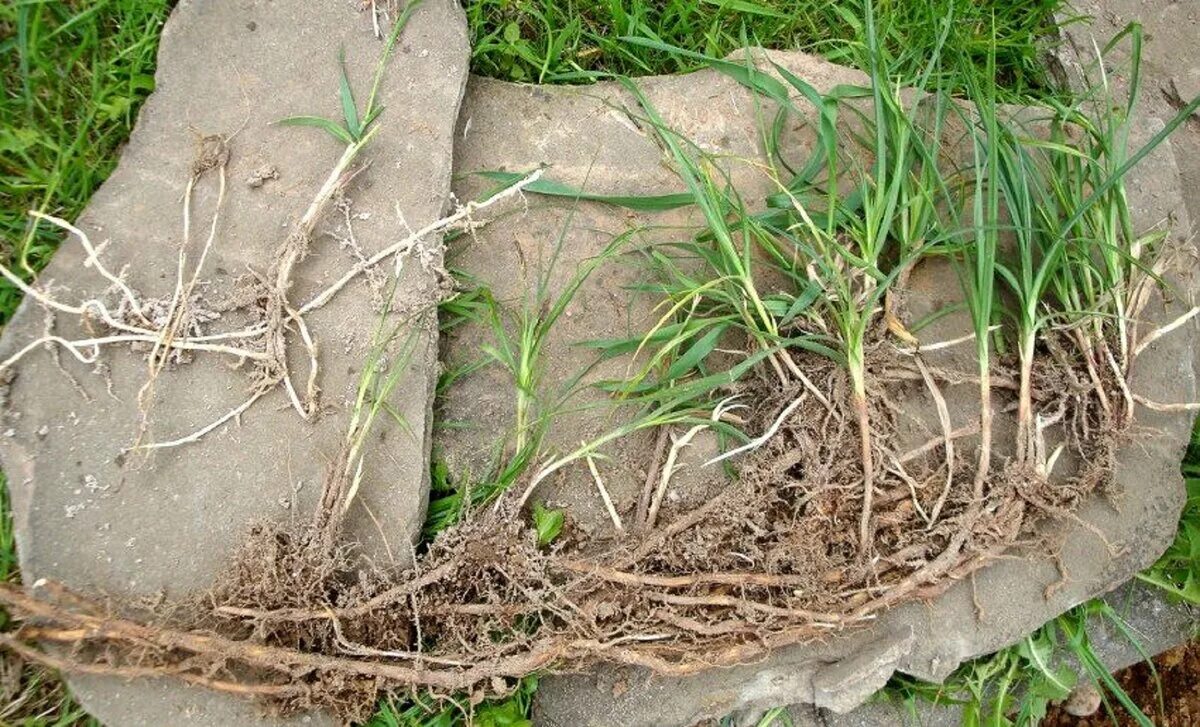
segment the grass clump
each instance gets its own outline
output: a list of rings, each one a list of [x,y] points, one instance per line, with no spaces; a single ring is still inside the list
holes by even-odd
[[[995,653],[963,664],[941,684],[930,684],[902,676],[893,677],[877,699],[896,706],[901,723],[917,723],[920,719],[920,704],[961,709],[962,724],[983,727],[1023,727],[1040,724],[1052,706],[1065,700],[1082,680],[1093,682],[1100,692],[1104,711],[1114,724],[1118,724],[1118,712],[1127,715],[1134,724],[1153,727],[1154,723],[1133,701],[1100,660],[1089,637],[1089,631],[1101,625],[1138,646],[1137,636],[1116,610],[1107,601],[1096,599],[1079,606],[1056,618],[1012,646]]]
[[[1173,597],[1200,607],[1200,420],[1195,430],[1182,466],[1187,492],[1187,497],[1176,536],[1172,544],[1151,568],[1138,575],[1139,580],[1164,590]]]
[[[663,47],[672,46],[719,58],[744,47],[743,34],[762,47],[806,50],[839,62],[855,64],[862,60],[861,45],[867,34],[862,13],[852,5],[809,0],[578,0],[566,4],[542,0],[474,0],[466,4],[473,49],[472,67],[476,73],[505,79],[538,82],[577,82],[608,75],[653,75],[691,70],[695,62]],[[1042,54],[1046,37],[1057,28],[1056,14],[1067,9],[1063,0],[1045,0],[1016,4],[999,0],[935,0],[928,2],[893,0],[879,4],[875,38],[898,59],[897,72],[906,83],[916,82],[937,50],[946,17],[957,18],[949,47],[981,65],[990,51],[996,53],[998,79],[1009,99],[1045,95],[1052,89]],[[950,69],[939,84],[962,89],[973,65]],[[630,44],[628,38],[656,40],[658,46]]]
[[[0,102],[0,231],[5,244],[0,250],[0,262],[30,278],[44,265],[62,237],[60,230],[28,218],[31,209],[73,220],[115,166],[118,150],[128,136],[140,105],[154,87],[153,74],[159,34],[169,6],[166,0],[109,0],[95,3],[33,2],[5,3],[0,11]],[[8,281],[0,281],[0,327],[9,319],[21,294]]]

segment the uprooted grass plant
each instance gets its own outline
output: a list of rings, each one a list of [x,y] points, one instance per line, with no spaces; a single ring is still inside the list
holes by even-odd
[[[363,444],[403,366],[381,367],[378,347],[366,365],[342,457],[331,470],[312,529],[260,529],[211,597],[164,614],[69,608],[60,589],[46,601],[6,588],[0,598],[27,622],[3,642],[16,653],[66,669],[125,675],[163,674],[300,709],[316,704],[364,717],[382,691],[412,696],[419,711],[435,696],[451,703],[528,690],[528,673],[610,659],[675,674],[752,659],[767,650],[868,621],[895,601],[933,593],[1027,535],[1037,513],[1059,516],[1112,471],[1107,456],[1075,474],[1056,468],[1062,446],[1104,455],[1128,425],[1137,402],[1164,410],[1184,406],[1138,398],[1129,379],[1136,356],[1194,314],[1191,310],[1141,335],[1135,324],[1176,261],[1160,235],[1135,236],[1121,182],[1131,167],[1194,109],[1192,105],[1144,148],[1127,155],[1129,109],[1110,116],[1110,102],[1049,109],[1050,142],[1007,118],[993,91],[995,50],[988,50],[988,74],[963,103],[939,85],[935,58],[911,97],[896,86],[896,59],[874,37],[874,19],[868,11],[863,59],[871,85],[820,92],[777,67],[782,81],[749,65],[717,64],[789,116],[816,117],[816,163],[798,164],[776,143],[774,159],[753,166],[773,187],[766,207],[744,198],[728,161],[710,157],[671,130],[643,97],[641,107],[704,221],[696,238],[642,253],[663,280],[647,289],[667,297],[658,326],[633,341],[608,343],[607,352],[637,352],[638,375],[610,386],[616,400],[637,408],[630,421],[562,456],[540,450],[540,433],[558,402],[539,402],[538,355],[547,330],[570,298],[548,299],[540,283],[537,304],[506,318],[481,291],[456,300],[462,314],[490,321],[497,340],[486,356],[510,373],[518,398],[516,423],[486,487],[458,489],[432,508],[438,534],[410,571],[364,573],[340,530],[340,516],[356,495]],[[553,525],[530,531],[518,506],[555,470],[594,465],[606,447],[633,431],[683,429],[628,538],[552,544]],[[179,284],[162,327],[146,322],[144,302],[104,269],[131,319],[100,301],[58,306],[60,313],[96,318],[116,331],[102,343],[154,342],[165,354],[262,336],[262,352],[286,348],[290,328],[313,353],[302,315],[340,291],[347,278],[301,307],[287,304],[289,264],[280,264],[268,317],[248,336],[211,337],[186,326],[187,277],[181,262]],[[693,511],[670,511],[663,498],[675,454],[702,427],[745,442],[722,456],[739,476],[726,493]],[[960,340],[930,340],[907,314],[905,280],[921,266],[947,262],[960,276],[970,324]],[[939,433],[905,451],[895,451],[894,392],[917,380],[937,406]],[[371,102],[361,117],[351,98],[344,127],[313,121],[346,144],[346,153],[314,203],[315,216],[341,187],[374,122]],[[990,423],[994,386],[1017,399],[1016,467],[992,467]],[[942,388],[962,384],[978,386],[979,419],[958,432],[949,424]],[[300,390],[285,371],[273,374],[302,416],[311,415],[317,366],[313,354],[308,387]],[[934,356],[974,342],[974,368],[957,371]],[[979,434],[975,467],[953,458],[954,442]],[[547,184],[536,174],[520,178],[487,200]],[[942,140],[952,126],[966,139],[966,166]],[[37,650],[35,640],[79,644],[68,657]],[[1018,341],[1015,367],[993,342],[1011,332]],[[281,260],[302,258],[303,228],[282,249]],[[89,359],[100,342],[57,341]],[[1057,425],[1068,443],[1048,452],[1045,433]],[[220,174],[223,140],[213,140],[210,169]],[[476,206],[439,222],[438,231],[463,221]],[[398,329],[381,328],[377,343],[395,344]],[[719,364],[731,349],[743,355],[731,368]],[[752,567],[731,557],[750,545]],[[50,296],[30,287],[25,293],[53,307]],[[1033,642],[1023,659],[1038,661],[1043,649]],[[374,264],[404,251],[389,247]]]
[[[545,422],[536,362],[546,330],[569,299],[539,297],[536,305],[504,321],[481,293],[459,302],[490,318],[500,341],[488,355],[511,375],[519,399],[511,452],[485,507],[465,490],[445,508],[446,524],[409,571],[366,571],[340,531],[340,516],[356,494],[361,448],[395,374],[368,364],[342,458],[332,467],[312,526],[258,528],[213,593],[165,613],[84,608],[52,583],[38,596],[0,588],[0,600],[26,623],[0,640],[15,653],[62,669],[129,676],[160,674],[297,709],[324,706],[363,719],[382,693],[465,700],[468,705],[526,688],[528,674],[613,660],[676,676],[758,658],[769,650],[865,623],[898,601],[935,594],[1027,536],[1037,516],[1069,517],[1072,504],[1111,477],[1110,451],[1125,433],[1136,402],[1163,410],[1191,405],[1139,399],[1130,373],[1137,354],[1195,314],[1190,310],[1142,334],[1135,325],[1154,292],[1170,280],[1171,248],[1133,236],[1121,183],[1128,170],[1196,108],[1195,102],[1144,147],[1128,155],[1109,103],[1048,109],[1053,142],[1038,141],[1005,115],[988,83],[969,87],[965,103],[937,86],[936,58],[914,93],[897,90],[894,56],[874,41],[864,48],[869,85],[820,91],[776,66],[778,76],[750,65],[712,61],[786,116],[816,119],[816,164],[788,159],[786,143],[769,144],[776,158],[750,166],[772,186],[766,207],[744,198],[736,169],[687,142],[639,95],[643,122],[655,132],[704,222],[700,234],[676,246],[640,252],[662,277],[663,315],[651,332],[608,348],[635,352],[639,375],[609,387],[636,415],[565,456],[538,450]],[[548,476],[569,466],[592,466],[605,447],[633,431],[687,428],[673,442],[636,528],[556,545],[552,523],[531,530],[519,508]],[[723,455],[738,476],[719,497],[686,512],[662,503],[676,453],[705,427],[746,443]],[[947,263],[958,271],[970,324],[959,339],[931,340],[910,318],[904,280],[925,266]],[[1012,445],[1039,465],[992,466],[993,388],[1010,386],[1015,367],[1019,433]],[[894,396],[915,381],[937,405],[940,433],[899,449]],[[288,305],[286,264],[275,277],[274,315],[253,331],[280,337],[265,344],[283,350],[288,320],[311,353],[302,315],[340,290],[346,278],[301,307]],[[122,334],[158,340],[167,352],[210,342],[209,335],[171,335],[116,316],[101,301],[59,308],[62,313],[95,315]],[[962,432],[948,425],[942,388],[966,383],[979,391],[979,417]],[[993,343],[1009,331],[1002,314],[1016,321],[1017,367]],[[965,371],[935,356],[973,342],[977,352]],[[976,465],[952,458],[953,442],[978,434]],[[284,370],[275,374],[303,417],[311,411]],[[537,172],[487,198],[536,191]],[[370,136],[347,112],[347,152]],[[1077,472],[1055,467],[1067,445],[1082,454]],[[67,655],[38,649],[38,641],[75,644]],[[463,221],[478,204],[438,222],[437,232]],[[1065,442],[1047,454],[1047,429],[1056,426]],[[305,242],[302,235],[286,244],[281,260]],[[943,139],[955,129],[967,153]],[[51,306],[54,299],[30,287],[26,293]],[[98,344],[57,341],[73,352]],[[999,292],[1006,285],[1018,303],[1013,309]],[[335,189],[346,176],[344,168],[329,177]],[[404,251],[390,246],[375,263]],[[1119,398],[1125,417],[1110,411]]]

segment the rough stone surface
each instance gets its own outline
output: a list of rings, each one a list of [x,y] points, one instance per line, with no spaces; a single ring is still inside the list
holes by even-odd
[[[1137,638],[1136,646],[1109,621],[1098,616],[1089,623],[1088,634],[1097,657],[1111,671],[1117,671],[1145,659],[1142,653],[1157,654],[1180,643],[1182,635],[1193,635],[1200,627],[1200,611],[1183,604],[1168,604],[1164,602],[1158,589],[1133,582],[1107,595],[1105,599],[1123,619]],[[919,725],[923,727],[957,727],[962,724],[962,711],[953,705],[932,705],[926,701],[915,704],[916,714],[909,712],[907,706],[884,703],[870,703],[845,714],[819,709],[810,704],[794,704],[788,711],[796,727],[892,727],[896,725]],[[1076,672],[1086,673],[1075,663]]]
[[[1122,451],[1117,479],[1123,495],[1116,504],[1096,496],[1083,504],[1077,514],[1120,550],[1115,556],[1081,523],[1054,523],[1066,536],[1061,558],[1070,578],[1063,580],[1055,562],[1038,553],[1019,551],[928,603],[908,604],[882,615],[870,630],[833,635],[824,642],[782,649],[763,662],[682,679],[665,679],[635,670],[613,669],[544,679],[537,703],[539,725],[686,725],[702,718],[802,701],[845,712],[861,702],[895,670],[934,681],[945,678],[961,661],[1006,646],[1061,612],[1111,588],[1152,562],[1172,538],[1183,496],[1178,464],[1190,430],[1190,417],[1140,411],[1140,421],[1150,434]],[[583,89],[544,89],[471,79],[463,111],[455,163],[458,174],[483,169],[526,170],[545,163],[550,178],[600,194],[676,192],[680,188],[649,133],[621,110],[635,106],[619,87],[601,84]],[[451,256],[454,264],[491,285],[501,300],[518,301],[550,257],[560,233],[565,237],[550,287],[560,289],[582,262],[597,254],[614,234],[650,222],[642,241],[677,240],[696,221],[683,211],[646,216],[587,203],[564,204],[531,197],[527,210],[514,205]],[[685,76],[642,80],[641,86],[671,126],[707,150],[754,158],[760,154],[751,99],[734,81],[709,71]],[[620,291],[638,278],[636,266],[603,266],[579,291],[563,325],[551,334],[547,386],[567,381],[591,356],[570,343],[643,331],[651,311]],[[485,468],[497,437],[511,422],[511,384],[500,371],[486,369],[451,389],[443,417],[478,425],[436,442],[456,468],[465,464]],[[1139,393],[1159,401],[1193,401],[1196,395],[1193,348],[1194,326],[1162,340],[1140,358],[1133,379]],[[1190,235],[1171,149],[1163,147],[1147,160],[1132,184],[1138,224],[1145,230],[1168,219],[1173,240]],[[629,516],[650,460],[651,441],[629,437],[603,461],[605,480],[621,514]],[[610,528],[587,472],[575,472],[547,485],[538,496],[567,506],[577,528]],[[854,73],[805,55],[783,53],[772,56],[819,89],[861,78]],[[563,449],[612,426],[612,420],[587,412],[551,434],[551,444]],[[910,281],[915,293],[958,288],[932,267]],[[444,353],[452,361],[465,360],[479,339],[468,330],[450,339]],[[461,176],[455,191],[463,198],[482,189],[482,183]],[[808,140],[802,127],[786,143],[801,160]],[[1171,320],[1182,308],[1155,304],[1149,314],[1159,320]],[[751,200],[763,179],[735,178]],[[605,363],[608,375],[629,365],[620,361]]]
[[[347,428],[347,412],[378,318],[367,282],[360,279],[308,320],[325,356],[320,380],[324,410],[316,426],[302,421],[279,388],[232,423],[196,443],[151,454],[120,454],[136,435],[138,392],[146,378],[145,355],[110,347],[100,357],[111,372],[111,383],[63,353],[63,371],[41,350],[20,362],[0,438],[0,456],[10,484],[24,581],[53,578],[74,588],[124,597],[177,597],[209,586],[254,521],[307,518]],[[251,0],[217,3],[183,0],[164,27],[155,91],[145,106],[117,170],[96,195],[78,223],[98,243],[109,241],[102,257],[113,271],[128,265],[128,282],[148,298],[171,295],[181,238],[182,197],[200,133],[230,135],[229,196],[216,228],[216,244],[201,275],[204,300],[215,301],[247,270],[268,271],[275,250],[312,200],[343,151],[321,130],[276,125],[281,117],[300,114],[340,118],[337,53],[344,48],[351,80],[363,106],[383,43],[374,36],[370,17],[353,0]],[[380,129],[360,161],[369,164],[348,187],[356,241],[368,255],[441,216],[449,193],[453,129],[464,86],[469,52],[463,13],[455,0],[426,0],[410,19],[380,89]],[[380,567],[407,562],[427,501],[429,411],[436,374],[436,328],[428,317],[412,327],[414,352],[392,400],[408,427],[385,418],[374,431],[359,503],[350,515],[349,528]],[[259,723],[257,706],[175,684],[88,679],[71,681],[84,706],[107,725],[241,725]],[[213,354],[164,371],[157,383],[145,442],[169,440],[203,427],[248,398],[249,372]],[[355,259],[335,238],[347,236],[343,219],[335,211],[318,225],[310,256],[298,268],[291,299],[305,301],[352,265]],[[104,291],[104,279],[82,267],[82,249],[68,240],[39,280],[70,303]],[[0,341],[0,360],[43,333],[44,313],[28,297]],[[208,174],[197,187],[189,255],[196,259],[216,203],[216,175]],[[431,300],[439,283],[435,273],[410,260],[399,284],[400,307]],[[302,383],[308,361],[297,343],[290,354]],[[79,334],[77,323],[60,314],[57,328],[67,338]],[[426,240],[429,260],[440,261],[440,240]],[[237,330],[237,317],[213,323],[210,330]]]
[[[1172,0],[1081,0],[1071,4],[1070,19],[1082,17],[1089,19],[1082,22],[1067,22],[1063,29],[1064,43],[1057,53],[1069,74],[1068,81],[1077,83],[1080,67],[1095,63],[1095,46],[1102,47],[1133,21],[1143,25],[1145,37],[1142,60],[1141,108],[1144,115],[1169,119],[1184,105],[1200,94],[1200,60],[1195,51],[1200,38],[1200,7],[1195,3]],[[1200,219],[1200,118],[1193,116],[1192,120],[1179,129],[1172,140],[1183,184],[1183,196],[1192,219]],[[1126,42],[1110,53],[1106,66],[1118,83],[1124,84],[1130,45]]]

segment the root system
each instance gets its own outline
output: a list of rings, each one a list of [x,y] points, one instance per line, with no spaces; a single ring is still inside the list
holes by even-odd
[[[664,501],[656,525],[587,538],[575,533],[544,549],[517,510],[516,488],[439,535],[408,571],[373,571],[341,533],[342,499],[348,496],[344,468],[333,466],[318,510],[308,524],[256,526],[220,581],[204,597],[148,611],[95,602],[51,585],[34,597],[15,586],[0,586],[0,599],[24,624],[0,640],[19,655],[68,671],[132,676],[163,675],[264,700],[283,713],[324,707],[350,719],[366,718],[382,693],[430,692],[445,696],[467,693],[470,701],[507,694],[527,674],[615,661],[673,676],[752,661],[774,649],[868,624],[884,610],[902,601],[929,598],[1018,545],[1044,539],[1033,526],[1041,516],[1067,517],[1083,495],[1111,485],[1112,456],[1120,435],[1082,363],[1039,369],[1033,383],[1034,406],[1079,463],[1071,473],[1016,463],[993,468],[981,501],[975,501],[973,458],[945,456],[979,428],[931,431],[929,442],[897,452],[898,396],[972,382],[878,343],[869,349],[870,378],[875,476],[872,542],[864,556],[857,536],[863,478],[857,422],[844,370],[819,357],[801,361],[811,383],[786,388],[774,377],[753,383],[751,426],[776,433],[739,463],[737,482],[695,510]],[[1016,395],[1002,386],[1013,376],[997,371],[998,393],[1015,408]],[[69,650],[41,650],[37,642],[70,643]],[[828,406],[806,392],[813,385],[824,391]]]

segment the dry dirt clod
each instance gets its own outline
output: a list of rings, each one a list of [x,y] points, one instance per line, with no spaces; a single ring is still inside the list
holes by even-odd
[[[1099,710],[1102,703],[1102,696],[1096,685],[1090,681],[1084,681],[1073,689],[1065,702],[1063,708],[1069,714],[1076,717],[1085,717],[1093,715]]]
[[[280,179],[279,172],[275,166],[271,164],[263,164],[254,170],[246,179],[246,185],[253,189],[261,188],[266,182]]]

